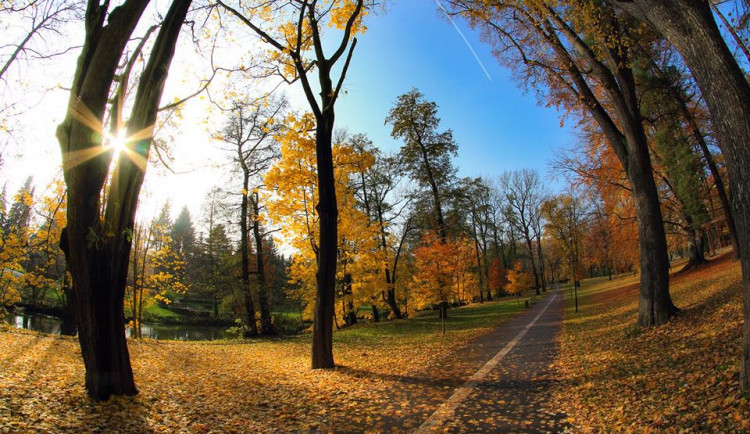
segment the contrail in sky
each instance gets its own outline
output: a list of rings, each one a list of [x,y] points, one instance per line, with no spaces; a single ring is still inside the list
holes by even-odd
[[[444,13],[463,40],[475,58],[477,62],[489,80],[491,81],[490,75],[484,65],[464,34],[461,30],[457,25],[451,16],[441,3],[439,0],[435,0],[435,2]]]

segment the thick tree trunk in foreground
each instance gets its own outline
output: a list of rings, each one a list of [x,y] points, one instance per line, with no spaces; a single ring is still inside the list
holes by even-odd
[[[676,311],[669,292],[669,264],[666,240],[658,193],[654,180],[648,144],[643,125],[633,72],[627,64],[629,53],[606,48],[608,56],[615,60],[614,66],[602,63],[588,45],[569,29],[562,19],[550,11],[552,20],[567,34],[567,39],[587,61],[605,89],[612,108],[607,110],[587,82],[583,73],[573,61],[570,53],[560,41],[553,40],[553,47],[563,62],[568,64],[568,70],[588,110],[601,128],[623,167],[631,184],[639,230],[640,260],[641,271],[638,325],[645,327],[665,324]],[[615,20],[614,11],[601,7],[600,11]],[[548,32],[555,32],[553,25],[547,25]]]
[[[319,241],[317,281],[317,287],[312,342],[312,369],[331,368],[335,366],[333,357],[332,342],[337,258],[337,208],[334,173],[331,143],[334,120],[334,115],[332,108],[317,120],[316,133],[316,150],[318,174],[318,183],[319,201],[318,205],[319,225]]]
[[[106,109],[109,90],[124,49],[149,0],[128,0],[108,15],[105,7],[91,0],[86,13],[86,37],[73,81],[68,114],[56,131],[62,152],[65,179],[68,189],[68,225],[60,243],[68,258],[73,281],[72,295],[80,344],[86,372],[85,383],[88,394],[95,399],[106,399],[112,395],[132,395],[137,394],[124,331],[124,299],[135,212],[151,142],[152,131],[167,74],[181,26],[190,4],[190,0],[175,0],[166,16],[140,80],[127,130],[128,137],[140,132],[140,139],[129,145],[129,150],[120,156],[112,178],[106,202],[102,203],[101,193],[105,185],[113,153],[104,149],[102,120]],[[112,116],[121,116],[116,109]]]
[[[639,312],[637,322],[639,326],[646,327],[665,324],[676,311],[669,292],[669,261],[665,234],[658,193],[652,173],[652,168],[645,137],[629,137],[631,143],[626,164],[628,177],[632,185],[639,231],[641,279],[640,286]]]
[[[750,148],[750,86],[722,37],[706,1],[672,0],[637,0],[625,1],[609,0],[635,15],[652,23],[679,51],[699,86],[709,108],[716,133],[725,156],[732,194],[732,209],[739,242],[739,254],[741,259],[744,302],[744,338],[742,359],[741,384],[743,390],[750,391],[750,255],[747,250],[750,245]]]

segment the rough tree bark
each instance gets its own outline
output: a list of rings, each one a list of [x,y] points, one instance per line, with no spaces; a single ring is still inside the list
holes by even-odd
[[[639,138],[633,136],[624,163],[628,177],[632,185],[639,231],[640,257],[641,274],[638,325],[644,327],[665,324],[676,311],[669,292],[669,262],[666,239],[658,194],[652,173],[652,167],[645,135]]]
[[[550,22],[545,24],[548,40],[560,59],[567,67],[567,71],[588,111],[600,127],[621,163],[631,183],[639,231],[640,259],[641,272],[638,325],[644,327],[665,324],[677,310],[672,302],[669,290],[669,264],[666,239],[658,194],[652,172],[652,167],[647,138],[644,131],[633,73],[628,64],[629,53],[622,47],[618,50],[607,47],[606,51],[607,63],[603,62],[593,51],[562,19],[554,10],[548,8]],[[587,62],[611,101],[611,109],[607,110],[588,83],[567,48],[556,36],[555,26],[559,28],[568,41]],[[602,12],[611,15],[611,11],[602,8]]]
[[[312,354],[312,369],[331,368],[335,366],[333,356],[332,341],[337,259],[337,218],[338,212],[336,198],[334,172],[331,143],[335,116],[332,103],[326,111],[320,113],[317,120],[316,135],[316,149],[319,202],[317,206],[319,217],[319,234],[318,269],[316,274],[317,288],[314,310]],[[331,89],[328,71],[320,72],[321,80],[329,84],[328,89]]]
[[[732,196],[732,207],[739,243],[739,252],[742,268],[742,280],[744,299],[744,339],[742,357],[741,384],[744,391],[750,391],[750,258],[746,249],[750,242],[750,203],[747,199],[750,192],[750,106],[750,86],[723,38],[715,22],[707,1],[681,0],[631,0],[627,1],[609,0],[613,4],[620,6],[633,15],[649,22],[677,48],[693,75],[708,106],[720,145],[725,155]]]
[[[108,94],[124,49],[149,0],[128,0],[107,14],[107,3],[100,5],[98,1],[89,0],[86,13],[86,36],[73,81],[67,116],[56,131],[62,154],[65,180],[68,188],[68,225],[60,243],[69,261],[73,282],[72,294],[80,344],[86,372],[85,385],[90,397],[103,400],[113,395],[133,395],[137,393],[124,332],[124,298],[135,211],[150,147],[153,127],[167,74],[181,27],[191,0],[175,0],[169,9],[140,80],[127,129],[127,137],[137,137],[126,156],[119,157],[105,203],[101,200],[114,152],[104,148],[102,120],[106,111]]]

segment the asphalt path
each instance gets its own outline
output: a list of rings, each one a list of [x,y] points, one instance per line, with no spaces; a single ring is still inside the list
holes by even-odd
[[[408,377],[399,377],[390,399],[384,406],[384,416],[376,426],[358,427],[364,431],[429,433],[434,432],[561,432],[566,430],[565,415],[556,409],[550,399],[549,388],[555,379],[553,366],[557,353],[556,338],[561,329],[564,306],[564,293],[557,289],[526,311],[490,332],[467,344],[449,356],[436,362],[426,370]]]
[[[436,432],[559,432],[565,430],[564,415],[550,406],[548,390],[554,378],[551,367],[557,352],[556,337],[560,330],[564,305],[563,292],[556,291],[528,311],[479,339],[475,344],[483,348],[482,354],[488,361],[479,369],[430,415],[415,432],[419,433]]]

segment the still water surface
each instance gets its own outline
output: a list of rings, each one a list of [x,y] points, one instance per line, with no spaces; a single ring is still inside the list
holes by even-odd
[[[233,337],[226,332],[227,326],[214,326],[187,324],[164,324],[143,322],[142,327],[142,334],[144,338],[164,340],[175,340],[194,341],[227,339]],[[4,318],[2,322],[21,328],[56,335],[75,335],[75,326],[60,318],[42,314],[22,312],[12,312]],[[133,329],[127,328],[126,336],[131,337]]]

